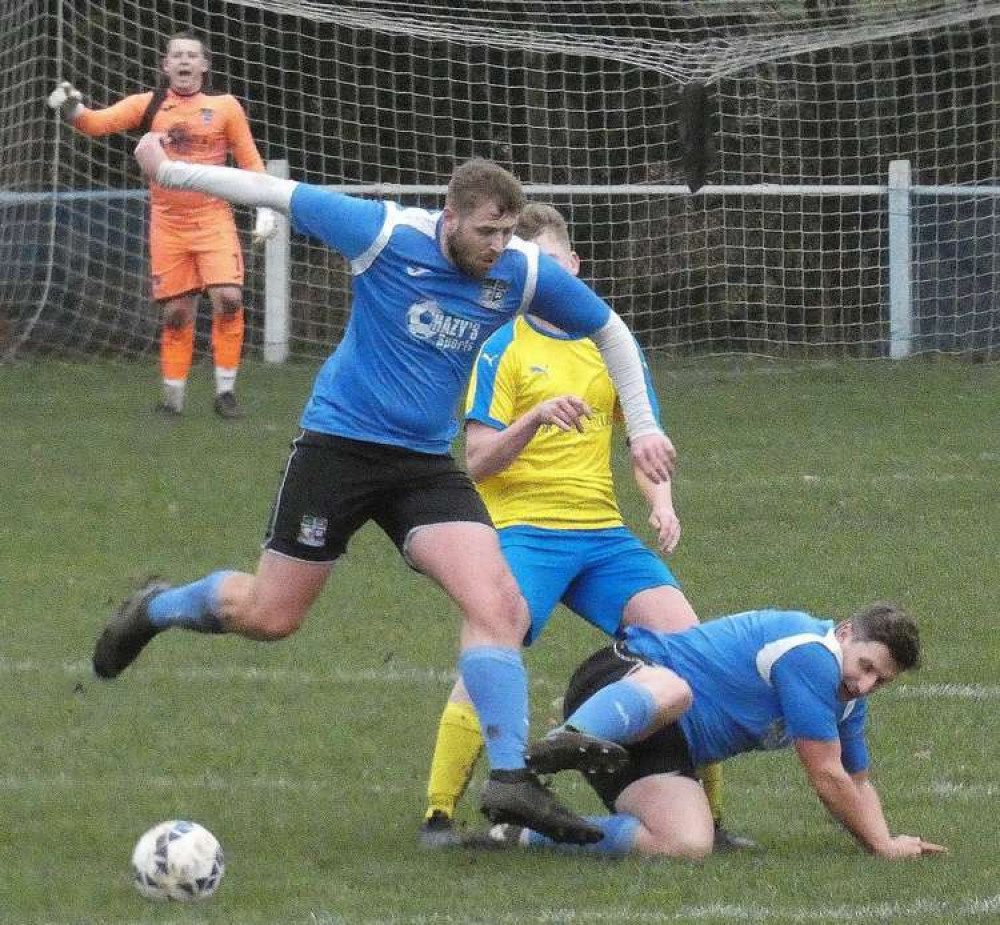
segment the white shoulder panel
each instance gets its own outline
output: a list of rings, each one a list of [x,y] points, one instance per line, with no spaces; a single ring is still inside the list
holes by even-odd
[[[776,661],[783,655],[789,651],[800,646],[813,643],[820,643],[830,651],[836,659],[838,664],[842,668],[843,661],[842,650],[832,630],[824,636],[811,633],[805,633],[797,634],[776,640],[762,647],[758,652],[756,658],[756,667],[759,675],[767,684],[771,684],[771,671]]]
[[[359,275],[368,269],[387,244],[395,228],[401,224],[414,228],[433,240],[435,238],[438,214],[423,209],[411,208],[402,208],[393,202],[387,201],[385,219],[379,233],[368,249],[362,254],[350,262],[352,275]]]
[[[538,263],[540,251],[538,245],[514,236],[508,245],[512,249],[524,254],[526,258],[526,273],[521,302],[518,310],[521,314],[527,309],[534,297],[537,283],[538,271]]]

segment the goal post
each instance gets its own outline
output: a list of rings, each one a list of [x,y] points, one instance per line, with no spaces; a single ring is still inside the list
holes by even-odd
[[[43,102],[56,79],[72,79],[90,105],[100,106],[155,84],[164,40],[175,31],[194,28],[209,40],[214,83],[243,101],[262,154],[298,179],[435,208],[454,164],[474,154],[493,158],[517,173],[533,198],[545,198],[566,212],[586,277],[628,321],[648,350],[676,356],[743,353],[777,357],[881,357],[933,352],[995,356],[1000,347],[1000,219],[997,139],[1000,131],[1000,0],[800,0],[645,2],[638,0],[430,0],[419,5],[392,0],[224,0],[208,5],[180,0],[150,8],[137,0],[11,0],[0,6],[0,355],[9,358],[133,356],[154,352],[160,325],[149,292],[144,188],[131,155],[135,137],[86,138],[57,122]],[[246,249],[247,353],[270,361],[322,358],[341,337],[349,308],[348,267],[318,243],[284,236],[261,250]],[[910,163],[909,185],[889,176],[889,164]],[[896,241],[909,232],[909,264],[898,264]],[[208,349],[207,318],[200,318],[198,345]],[[250,215],[238,217],[247,245]]]

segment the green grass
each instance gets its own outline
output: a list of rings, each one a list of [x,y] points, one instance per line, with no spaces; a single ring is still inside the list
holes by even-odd
[[[542,854],[426,854],[415,846],[429,754],[456,656],[456,610],[430,583],[409,571],[377,529],[362,530],[302,631],[279,645],[169,633],[115,684],[93,682],[87,664],[95,635],[118,599],[151,571],[184,581],[221,566],[252,568],[272,495],[312,377],[310,369],[250,367],[240,379],[248,420],[224,425],[211,414],[207,369],[196,369],[187,416],[175,423],[154,418],[155,371],[146,365],[0,366],[0,408],[3,516],[0,520],[0,736],[0,923],[75,923],[316,923],[998,921],[998,796],[996,592],[1000,470],[1000,367],[947,362],[790,365],[713,361],[655,366],[667,422],[681,455],[675,496],[685,532],[672,564],[702,617],[764,605],[803,607],[834,618],[873,598],[900,598],[922,624],[927,667],[875,698],[872,731],[875,778],[894,828],[947,843],[949,856],[897,864],[870,859],[827,819],[790,752],[741,758],[727,766],[728,824],[765,844],[763,855],[716,857],[702,864],[597,861]],[[213,901],[193,908],[149,904],[128,883],[128,857],[137,835],[156,821],[177,816],[195,818],[216,832],[227,852],[227,876]],[[536,732],[544,729],[570,670],[600,639],[568,614],[559,614],[541,645],[529,653]],[[623,465],[620,486],[627,520],[642,533],[646,518]],[[559,780],[560,793],[582,808],[597,807],[581,783]],[[471,798],[463,818],[477,821]]]

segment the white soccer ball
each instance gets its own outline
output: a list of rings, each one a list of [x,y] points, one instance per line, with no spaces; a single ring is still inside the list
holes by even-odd
[[[179,820],[161,822],[143,834],[136,844],[132,857],[133,876],[136,887],[143,896],[158,901],[174,900],[188,903],[206,899],[216,892],[224,873],[224,858],[222,848],[213,834],[197,823]]]

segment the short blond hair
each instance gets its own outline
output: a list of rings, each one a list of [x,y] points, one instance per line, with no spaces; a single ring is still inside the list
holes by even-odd
[[[520,214],[515,233],[522,239],[532,241],[545,232],[550,232],[558,242],[566,247],[567,251],[573,251],[567,223],[563,215],[554,207],[548,204],[538,203],[528,203]]]

